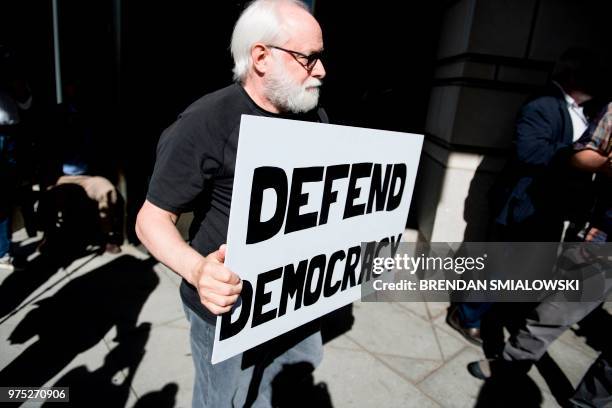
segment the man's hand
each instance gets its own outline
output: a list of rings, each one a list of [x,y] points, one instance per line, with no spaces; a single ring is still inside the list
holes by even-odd
[[[178,215],[158,207],[147,200],[139,212],[135,228],[139,238],[150,252],[161,262],[180,275],[197,289],[201,303],[216,315],[228,312],[236,301],[242,289],[242,283],[239,277],[223,265],[225,258],[226,246],[222,245],[218,250],[204,257],[185,242],[175,225]]]
[[[223,263],[225,259],[226,245],[224,244],[216,251],[210,254],[199,263],[193,273],[192,285],[196,287],[202,304],[215,315],[219,315],[228,312],[236,302],[242,289],[242,282],[239,276],[224,266]]]

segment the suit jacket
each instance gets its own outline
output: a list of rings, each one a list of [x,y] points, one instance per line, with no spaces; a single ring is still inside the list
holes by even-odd
[[[583,217],[590,200],[589,176],[570,167],[568,161],[572,153],[573,129],[566,102],[560,90],[555,88],[548,94],[532,100],[525,104],[521,110],[516,123],[513,158],[502,173],[501,180],[494,190],[494,204],[497,223],[504,225],[518,224],[533,216],[557,219],[561,222],[565,219],[577,219]]]

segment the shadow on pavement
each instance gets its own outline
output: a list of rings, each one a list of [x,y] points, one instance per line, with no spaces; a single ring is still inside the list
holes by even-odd
[[[88,254],[86,251],[73,251],[69,252],[51,251],[46,251],[28,263],[20,264],[18,268],[5,279],[0,286],[0,319],[10,313],[16,308],[32,293],[42,285],[61,268],[65,267],[77,259]],[[34,245],[29,245],[27,249],[35,250]],[[28,254],[23,253],[23,248],[20,254],[25,258]]]
[[[274,379],[272,383],[272,393],[271,402],[273,407],[308,407],[329,408],[333,407],[330,395],[326,384],[322,382],[315,384],[313,375],[314,367],[309,363],[304,362],[284,366],[282,370]]]
[[[574,388],[570,381],[554,359],[546,352],[535,365],[538,370],[544,379],[557,403],[561,406],[569,406],[569,398],[574,394]]]
[[[41,195],[39,207],[35,218],[38,228],[44,232],[44,239],[22,247],[13,248],[16,270],[5,279],[0,287],[0,319],[14,310],[32,293],[44,283],[61,268],[69,265],[75,260],[92,252],[86,249],[88,245],[100,245],[102,241],[96,202],[88,198],[84,189],[76,185],[62,185],[47,191]],[[28,263],[26,259],[35,251],[38,246],[41,254]]]
[[[171,408],[175,406],[177,392],[179,387],[176,383],[167,383],[160,391],[156,391],[146,394],[139,399],[133,408]]]
[[[323,344],[327,343],[347,332],[350,331],[354,323],[353,307],[352,303],[319,318],[320,319],[321,325],[321,332]]]
[[[117,337],[113,340],[119,343],[106,357],[103,367],[90,373],[84,366],[73,369],[60,380],[58,384],[72,383],[70,392],[77,399],[81,394],[107,390],[109,398],[127,400],[130,383],[144,353],[144,349],[149,333],[149,324],[135,325],[145,302],[160,281],[153,269],[154,259],[141,260],[125,254],[109,263],[72,280],[53,295],[36,302],[37,307],[28,313],[9,336],[10,344],[21,344],[38,335],[37,340],[0,372],[0,384],[16,384],[35,387],[44,385],[61,371],[78,355],[97,345],[112,328],[116,327]],[[84,396],[89,400],[84,406],[91,406],[92,394]],[[122,386],[115,385],[113,381],[122,381]],[[113,404],[105,406],[121,406]]]
[[[518,407],[525,408],[534,408],[542,406],[543,398],[541,392],[533,380],[526,375],[518,375],[514,376],[504,376],[495,378],[485,381],[478,394],[475,408],[487,408],[491,407],[502,408],[514,408]]]
[[[135,329],[131,335],[110,351],[105,358],[103,366],[93,371],[89,371],[87,367],[82,365],[71,370],[52,386],[57,387],[69,387],[70,405],[80,407],[90,406],[111,407],[124,407],[129,397],[131,384],[136,371],[145,353],[145,345],[148,339],[150,331],[150,323],[143,323]],[[66,405],[58,402],[55,403],[47,402],[42,407]]]
[[[608,311],[604,309],[603,304],[595,309],[579,323],[579,328],[573,332],[578,336],[584,337],[588,345],[597,351],[600,351],[612,355],[612,339],[609,330],[602,330],[602,328],[607,328],[612,327],[612,316]]]

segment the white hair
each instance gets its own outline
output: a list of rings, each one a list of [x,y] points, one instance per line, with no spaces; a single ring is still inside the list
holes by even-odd
[[[266,44],[281,44],[285,42],[289,39],[289,34],[279,12],[280,5],[294,5],[300,7],[309,12],[308,8],[301,0],[253,0],[245,9],[240,16],[235,25],[232,36],[230,48],[234,62],[233,75],[236,82],[243,82],[252,63],[251,52],[251,48],[254,43],[259,42]]]

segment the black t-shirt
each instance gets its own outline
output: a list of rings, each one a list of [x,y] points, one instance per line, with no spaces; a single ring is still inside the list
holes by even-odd
[[[314,110],[303,115],[275,114],[259,108],[239,84],[234,84],[215,92],[204,96],[187,108],[170,127],[163,132],[158,145],[156,161],[146,199],[158,207],[176,214],[193,211],[194,217],[189,233],[190,245],[204,256],[218,249],[220,245],[226,242],[231,200],[240,121],[242,114],[311,121],[327,121],[324,112]],[[183,302],[202,318],[214,323],[215,317],[201,303],[195,288],[183,279],[180,290]]]

